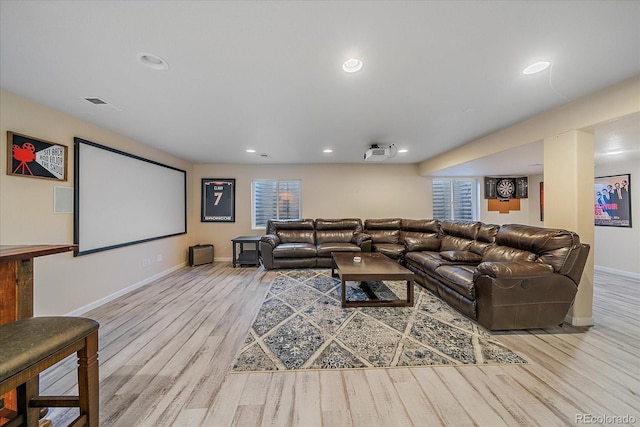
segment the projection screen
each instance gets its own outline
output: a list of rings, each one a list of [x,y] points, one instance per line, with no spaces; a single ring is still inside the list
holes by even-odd
[[[79,138],[74,138],[74,243],[80,246],[75,255],[83,255],[186,233],[186,171],[175,168]]]

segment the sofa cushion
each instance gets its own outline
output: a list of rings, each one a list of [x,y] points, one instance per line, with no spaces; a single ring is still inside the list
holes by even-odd
[[[536,256],[534,253],[508,246],[496,245],[487,248],[482,258],[482,262],[489,261],[536,261]]]
[[[292,243],[305,243],[315,245],[315,232],[312,230],[292,230],[286,229],[284,230],[278,230],[277,235],[279,237],[281,244]]]
[[[330,257],[332,252],[360,252],[362,248],[352,243],[328,242],[330,243],[323,243],[317,245],[317,255],[320,257]]]
[[[273,249],[273,258],[303,258],[316,257],[317,253],[317,249],[314,244],[306,243],[282,243]]]
[[[476,236],[475,240],[481,242],[490,243],[494,243],[497,233],[500,228],[499,225],[481,223]]]
[[[267,220],[266,234],[277,234],[278,230],[315,230],[315,223],[313,219],[291,219],[287,220]]]
[[[399,240],[400,230],[380,230],[375,229],[371,230],[367,230],[366,233],[370,235],[373,243],[375,245],[379,243],[384,244],[399,244]]]
[[[442,239],[440,249],[442,251],[467,251],[473,242],[473,241],[466,238],[455,236],[445,235]]]
[[[475,240],[478,232],[480,228],[481,224],[480,222],[460,221],[442,221],[441,226],[441,232],[445,235],[459,237],[469,240]]]
[[[468,248],[468,251],[475,253],[481,256],[485,253],[488,248],[496,244],[495,243],[481,242],[476,240],[471,243]]]
[[[475,266],[465,265],[444,265],[437,268],[436,272],[448,286],[460,294],[470,299],[475,299],[475,288],[473,280],[474,278]]]
[[[425,238],[409,237],[404,238],[404,244],[407,251],[438,251],[440,248],[440,241],[437,237]]]
[[[427,273],[433,273],[439,266],[451,264],[451,261],[448,261],[442,258],[438,252],[431,252],[424,251],[420,252],[407,252],[404,259],[406,263],[414,265]]]
[[[352,242],[354,235],[353,230],[345,229],[340,230],[316,230],[316,244],[320,244],[336,242],[343,243],[348,243]]]
[[[402,219],[401,224],[401,231],[412,232],[427,233],[431,234],[440,232],[440,221],[436,219],[424,219],[418,220],[406,219]]]
[[[454,263],[475,264],[479,264],[482,260],[482,256],[470,251],[443,251],[439,253],[441,257],[446,260]]]
[[[501,226],[489,224],[481,224],[479,228],[477,233],[476,238],[470,245],[468,250],[475,253],[479,255],[483,255],[487,248],[495,244],[495,238],[500,227]]]
[[[400,218],[385,218],[383,219],[366,219],[364,226],[365,230],[384,229],[395,229],[400,230],[402,219]]]
[[[347,218],[343,219],[316,219],[315,224],[316,230],[350,230],[353,232],[362,232],[362,223],[360,219],[356,218]]]

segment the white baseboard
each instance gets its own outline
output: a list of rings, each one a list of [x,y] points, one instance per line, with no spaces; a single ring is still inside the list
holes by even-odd
[[[109,302],[117,298],[160,278],[165,276],[187,265],[187,262],[177,265],[143,280],[118,291],[91,303],[70,312],[65,315],[68,316],[81,316],[89,311]]]
[[[607,267],[595,265],[593,270],[606,273],[613,274],[638,280],[640,280],[640,273],[636,273],[622,270],[615,269]]]
[[[564,320],[567,323],[573,326],[593,326],[595,325],[595,321],[593,317],[585,317],[581,318],[577,317],[574,317],[570,315],[567,315]]]

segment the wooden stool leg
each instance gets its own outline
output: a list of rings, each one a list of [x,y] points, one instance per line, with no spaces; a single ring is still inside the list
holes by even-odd
[[[97,331],[85,338],[85,346],[77,352],[78,358],[78,379],[79,399],[80,415],[85,414],[87,417],[87,427],[97,427],[99,424],[99,373],[97,353],[98,349],[98,334]]]
[[[29,407],[29,402],[39,394],[39,378],[38,375],[17,387],[17,412],[25,417],[24,419],[26,427],[38,427],[39,421],[39,409]]]

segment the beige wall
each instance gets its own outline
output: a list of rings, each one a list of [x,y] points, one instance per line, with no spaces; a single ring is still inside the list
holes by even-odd
[[[186,162],[120,136],[2,90],[0,94],[0,244],[73,244],[73,214],[53,214],[54,186],[73,188],[73,137],[79,137],[186,170],[189,180],[191,166]],[[147,281],[152,277],[184,264],[189,241],[186,235],[178,236],[74,258],[71,253],[60,254],[36,258],[34,262],[35,315],[58,315],[68,313],[93,303],[129,287]],[[64,182],[7,175],[7,130],[68,146],[68,180]],[[151,258],[152,264],[148,267],[142,267],[142,258]],[[117,112],[106,112],[103,114],[126,114]],[[157,255],[162,255],[162,261],[157,262]]]
[[[300,179],[302,183],[302,216],[306,218],[338,218],[353,217],[362,219],[392,217],[419,218],[430,218],[432,213],[430,180],[419,176],[417,165],[316,165],[221,165],[195,165],[191,200],[192,211],[191,220],[196,242],[214,244],[216,259],[230,260],[232,256],[231,238],[243,235],[262,235],[264,230],[251,230],[251,184],[254,179]],[[200,223],[200,187],[202,178],[236,178],[236,223]]]

